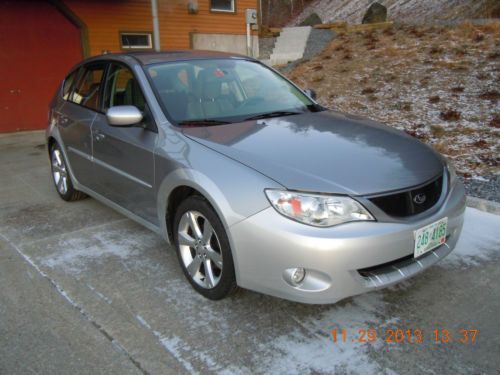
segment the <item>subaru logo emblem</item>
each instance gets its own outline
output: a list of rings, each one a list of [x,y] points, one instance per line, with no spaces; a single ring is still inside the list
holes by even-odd
[[[413,201],[417,204],[423,204],[426,200],[426,195],[423,193],[419,193],[413,197]]]

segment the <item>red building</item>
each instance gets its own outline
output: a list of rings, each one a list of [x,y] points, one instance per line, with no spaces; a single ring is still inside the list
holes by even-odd
[[[90,0],[0,0],[0,132],[41,129],[46,126],[48,105],[59,83],[69,69],[82,58],[107,52],[153,49],[153,28],[151,0],[110,0],[106,1]],[[245,10],[257,8],[258,0],[157,0],[160,44],[161,49],[195,48],[200,49],[212,49],[246,53],[246,33]],[[257,53],[257,38],[253,36],[254,53]]]

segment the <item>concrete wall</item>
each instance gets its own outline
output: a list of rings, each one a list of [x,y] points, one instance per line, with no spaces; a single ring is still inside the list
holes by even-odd
[[[219,34],[197,33],[192,33],[192,47],[195,49],[212,50],[237,53],[245,55],[247,54],[246,45],[246,36],[244,35]],[[252,36],[253,52],[253,56],[256,57],[259,55],[259,48],[258,37],[254,35]]]

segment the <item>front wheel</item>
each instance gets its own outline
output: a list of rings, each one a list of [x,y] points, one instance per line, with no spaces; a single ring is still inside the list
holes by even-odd
[[[84,199],[87,195],[75,189],[74,188],[64,156],[58,144],[54,144],[50,149],[51,167],[53,180],[56,190],[61,198],[66,201],[74,201]]]
[[[191,196],[181,203],[174,218],[174,237],[177,253],[181,267],[186,277],[195,290],[207,298],[214,300],[219,300],[234,292],[237,288],[235,277],[234,266],[229,242],[224,228],[218,216],[206,200],[198,196]]]

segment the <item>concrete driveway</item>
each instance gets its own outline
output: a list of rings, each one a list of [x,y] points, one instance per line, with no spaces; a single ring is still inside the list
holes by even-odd
[[[451,373],[458,374],[498,374],[500,291],[500,217],[472,209],[467,210],[463,236],[456,250],[443,262],[411,280],[388,290],[374,292],[325,306],[302,305],[246,291],[220,302],[211,302],[196,294],[184,279],[173,251],[155,234],[123,217],[92,199],[69,204],[60,200],[52,186],[42,132],[0,136],[0,374],[116,373],[283,374]],[[386,342],[391,330],[401,329],[406,333],[402,342]],[[376,328],[377,336],[373,343],[361,343],[363,331]],[[448,330],[451,342],[436,342],[434,329]],[[423,333],[423,343],[413,342],[416,329]],[[339,333],[335,344],[331,332],[334,328]],[[342,340],[341,329],[346,330],[346,341]],[[407,330],[411,330],[411,343],[407,341]],[[444,341],[444,332],[439,330],[439,337]],[[472,343],[473,329],[478,331]]]

